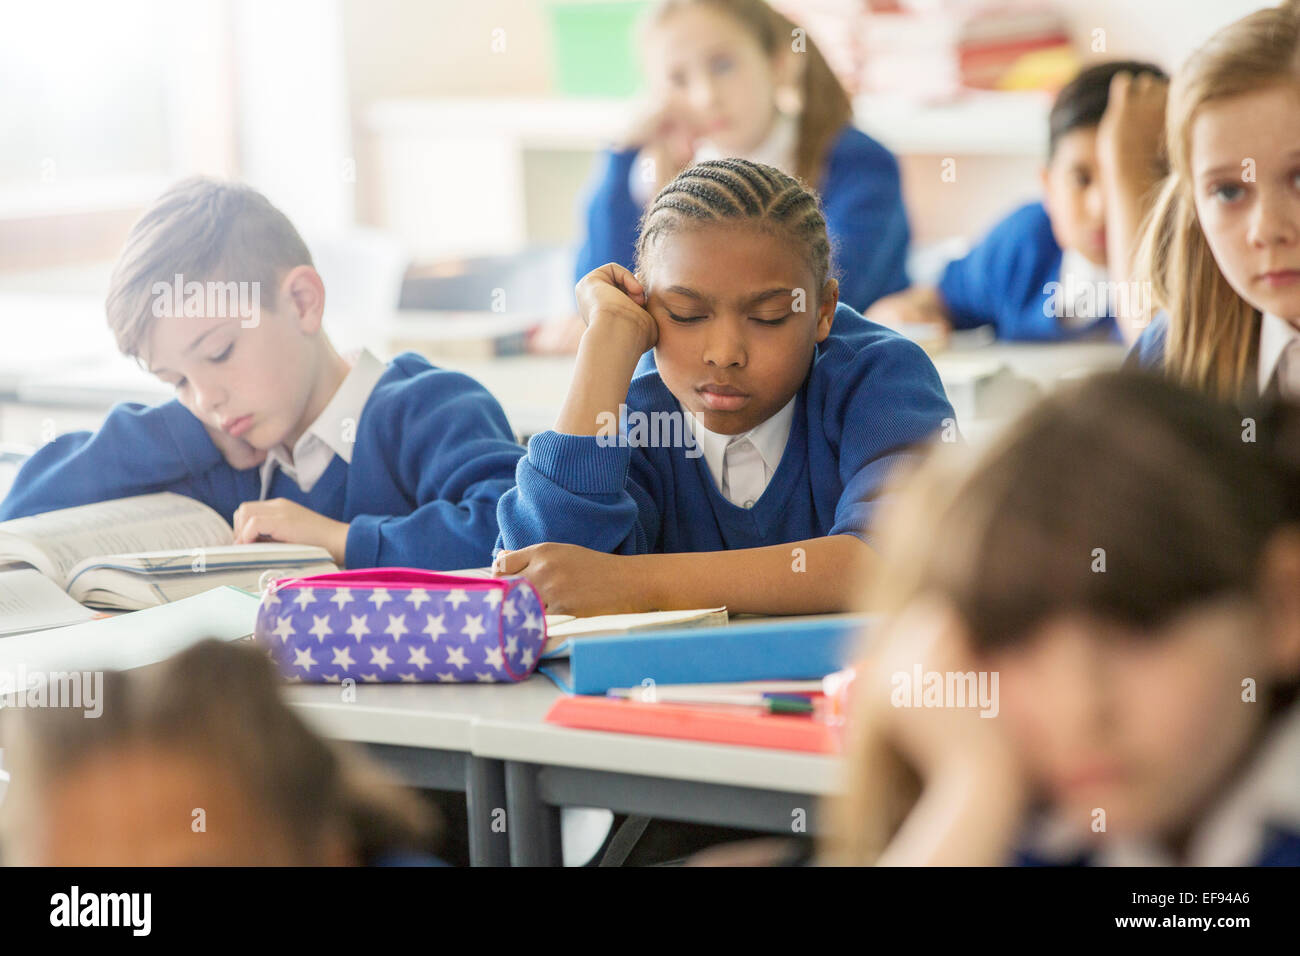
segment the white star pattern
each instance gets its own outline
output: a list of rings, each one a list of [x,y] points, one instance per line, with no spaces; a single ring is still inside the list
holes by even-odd
[[[400,640],[401,636],[407,633],[408,629],[405,623],[405,615],[388,615],[389,621],[388,627],[385,629],[385,633],[391,635],[395,641]]]
[[[324,638],[332,635],[332,631],[329,626],[328,619],[328,614],[320,616],[313,615],[313,625],[308,632],[317,638],[319,643],[324,643]]]
[[[542,608],[528,590],[469,586],[449,589],[439,586],[387,588],[323,586],[317,581],[315,587],[293,587],[277,608],[265,600],[256,623],[262,646],[288,681],[321,683],[474,682],[494,683],[509,680],[536,667],[545,633]]]
[[[468,637],[471,642],[475,642],[478,637],[485,633],[482,615],[467,615],[461,633]]]
[[[426,625],[422,632],[430,637],[431,641],[436,643],[441,636],[447,632],[443,622],[445,616],[441,614],[437,615],[428,614]]]

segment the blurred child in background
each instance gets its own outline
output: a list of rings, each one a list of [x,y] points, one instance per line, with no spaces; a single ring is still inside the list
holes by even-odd
[[[1037,406],[974,463],[940,452],[914,474],[885,519],[881,547],[887,561],[873,591],[884,616],[856,686],[848,795],[838,805],[828,859],[843,863],[991,865],[1009,863],[1300,865],[1300,565],[1300,409],[1285,407],[1244,429],[1241,415],[1155,376],[1109,374],[1062,391]],[[938,698],[923,707],[901,679],[917,675],[985,675],[992,702]]]
[[[1134,340],[1144,301],[1127,286],[1133,249],[1149,194],[1161,171],[1159,153],[1166,84],[1164,72],[1150,63],[1119,60],[1086,68],[1058,94],[1049,116],[1048,162],[1040,174],[1044,199],[1024,205],[996,225],[968,255],[947,265],[936,287],[918,286],[881,300],[867,312],[871,319],[891,326],[937,325],[946,330],[991,325],[1000,340],[1054,341],[1087,337]]]
[[[266,656],[253,648],[206,641],[147,671],[104,673],[101,716],[90,720],[74,708],[6,710],[3,715],[5,758],[12,779],[0,810],[0,847],[5,865],[95,866],[168,865],[349,865],[435,861],[421,852],[433,829],[428,809],[410,793],[389,782],[360,755],[317,737],[286,704]]]
[[[819,192],[839,271],[840,299],[860,312],[880,297],[904,288],[909,229],[901,194],[898,166],[894,155],[854,126],[850,98],[812,41],[763,0],[663,0],[651,12],[640,46],[654,104],[649,115],[640,119],[619,146],[606,152],[587,206],[584,241],[576,266],[577,279],[610,262],[632,269],[639,219],[651,199],[685,167],[703,160],[727,157],[745,158],[780,168]]]

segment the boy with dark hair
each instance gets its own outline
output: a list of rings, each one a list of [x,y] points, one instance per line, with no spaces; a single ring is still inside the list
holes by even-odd
[[[1115,61],[1087,68],[1061,90],[1049,115],[1048,160],[1041,174],[1044,199],[1024,205],[1001,221],[968,255],[947,265],[936,287],[917,286],[881,300],[867,312],[869,318],[887,325],[934,324],[959,330],[990,324],[999,339],[1049,341],[1083,338],[1132,338],[1137,332],[1127,318],[1142,310],[1129,279],[1128,264],[1163,135],[1163,105],[1167,78],[1158,66],[1134,61]]]

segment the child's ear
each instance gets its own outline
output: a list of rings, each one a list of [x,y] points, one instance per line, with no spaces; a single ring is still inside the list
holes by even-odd
[[[1040,188],[1043,196],[1043,202],[1050,215],[1051,209],[1051,196],[1049,188],[1050,166],[1050,159],[1049,162],[1041,167],[1039,171]]]
[[[301,331],[307,334],[314,334],[320,330],[323,316],[325,293],[323,282],[318,272],[312,266],[300,265],[290,270],[281,282],[281,301],[287,301],[291,303],[293,317],[298,323]]]
[[[1267,545],[1261,563],[1261,585],[1269,644],[1268,654],[1279,678],[1288,679],[1300,675],[1300,526],[1291,525],[1276,533]]]
[[[838,303],[838,280],[829,277],[822,288],[819,300],[818,321],[815,340],[819,343],[825,340],[830,333]]]

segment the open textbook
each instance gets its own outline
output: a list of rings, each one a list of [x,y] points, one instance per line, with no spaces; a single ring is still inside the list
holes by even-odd
[[[72,602],[105,609],[133,610],[160,605],[226,585],[257,591],[263,578],[322,573],[338,570],[327,551],[320,547],[278,543],[234,544],[232,527],[214,510],[197,500],[173,493],[160,493],[113,500],[0,522],[0,590],[14,605],[10,611],[30,615],[26,620],[50,619],[44,628],[72,622],[53,618],[69,615]],[[57,585],[73,599],[59,604],[51,589],[31,590],[24,582],[30,582],[30,567]],[[29,607],[18,598],[30,589]]]

